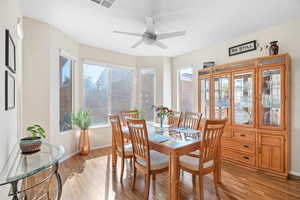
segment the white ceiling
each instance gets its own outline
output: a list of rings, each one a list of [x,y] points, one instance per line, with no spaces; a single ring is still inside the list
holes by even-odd
[[[24,15],[46,22],[53,25],[80,42],[86,44],[102,48],[139,56],[151,56],[156,55],[173,56],[185,53],[199,48],[203,48],[213,44],[227,40],[276,24],[284,23],[293,18],[300,18],[300,0],[116,0],[115,4],[109,9],[101,7],[90,0],[20,0]],[[130,47],[141,38],[136,37],[116,34],[111,31],[116,30],[141,33],[145,32],[144,16],[155,16],[157,25],[157,29],[159,33],[183,30],[187,31],[187,36],[169,39],[163,41],[169,48],[165,50],[159,48],[155,46],[147,46],[144,44],[135,49]]]

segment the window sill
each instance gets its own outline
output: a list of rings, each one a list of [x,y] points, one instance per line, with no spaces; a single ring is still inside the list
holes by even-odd
[[[75,132],[74,131],[74,129],[72,129],[70,130],[65,131],[61,132],[60,131],[60,135],[64,135],[67,134]]]
[[[103,124],[105,125],[98,125],[90,126],[90,129],[94,129],[103,128],[107,128],[112,127],[108,124]]]

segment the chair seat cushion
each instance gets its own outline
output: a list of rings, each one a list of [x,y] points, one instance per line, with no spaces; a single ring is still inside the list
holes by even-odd
[[[151,170],[158,170],[163,169],[168,167],[169,163],[169,157],[156,151],[152,150],[150,152],[150,156]],[[137,162],[145,167],[146,167],[146,162],[143,160],[137,159]]]
[[[190,156],[185,156],[187,155],[183,156],[182,156],[179,158],[180,162],[180,166],[181,166],[188,169],[195,171],[199,171],[199,158],[194,157]],[[211,167],[214,163],[214,162],[212,159],[211,161],[205,162],[203,166],[205,168]]]

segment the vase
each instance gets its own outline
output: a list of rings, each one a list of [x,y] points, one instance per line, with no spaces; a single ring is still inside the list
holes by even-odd
[[[161,116],[160,119],[160,128],[163,128],[164,116]]]
[[[272,41],[271,43],[270,41],[269,54],[270,56],[275,55],[277,55],[279,51],[279,47],[277,43],[279,42],[277,41]]]
[[[80,132],[80,136],[79,145],[80,155],[81,155],[85,156],[89,154],[90,150],[89,135],[89,131],[87,130],[81,130]]]

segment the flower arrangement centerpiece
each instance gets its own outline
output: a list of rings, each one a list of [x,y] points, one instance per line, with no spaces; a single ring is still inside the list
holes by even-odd
[[[172,111],[168,108],[163,106],[164,105],[157,106],[153,105],[152,107],[156,113],[156,115],[159,119],[160,124],[160,128],[164,127],[163,126],[163,124],[165,117],[171,115]]]

